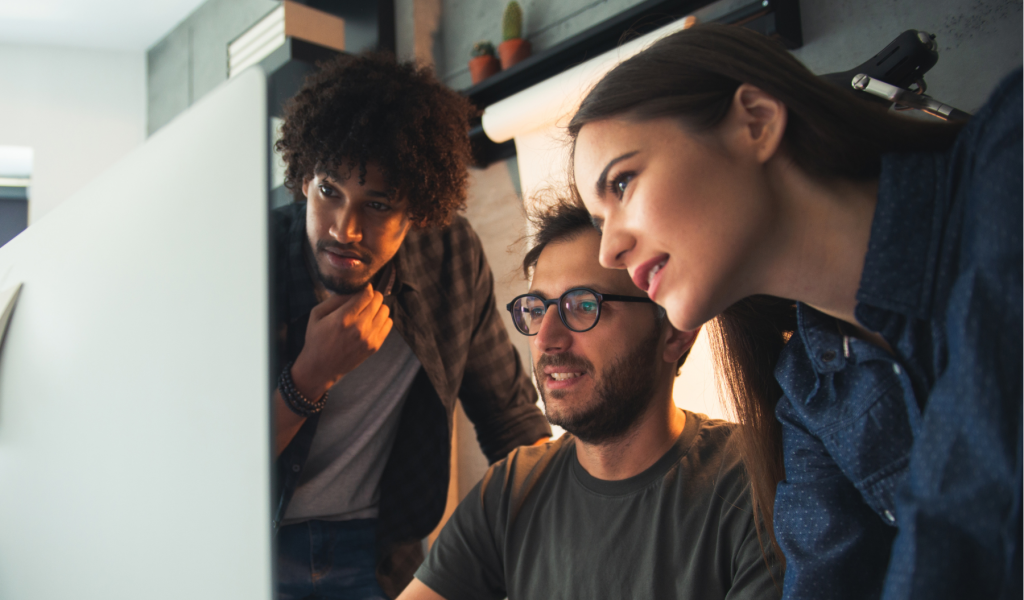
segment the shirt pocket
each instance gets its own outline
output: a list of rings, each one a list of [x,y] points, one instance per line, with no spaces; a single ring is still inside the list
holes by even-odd
[[[913,399],[904,398],[907,389],[901,383],[889,361],[876,360],[851,365],[839,372],[822,376],[820,392],[829,396],[834,409],[832,413],[835,418],[820,421],[816,433],[841,470],[860,492],[864,500],[886,523],[897,525],[894,499],[896,491],[905,479],[914,438],[911,415],[907,414]]]

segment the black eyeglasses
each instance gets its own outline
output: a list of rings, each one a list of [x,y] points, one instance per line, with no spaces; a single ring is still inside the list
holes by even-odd
[[[558,298],[549,300],[533,294],[526,294],[516,297],[506,306],[518,331],[527,336],[537,335],[548,308],[552,305],[557,305],[559,317],[564,325],[570,330],[576,332],[584,332],[594,328],[599,320],[602,302],[611,301],[647,303],[653,302],[649,298],[619,295],[603,294],[587,288],[579,287],[568,290]]]

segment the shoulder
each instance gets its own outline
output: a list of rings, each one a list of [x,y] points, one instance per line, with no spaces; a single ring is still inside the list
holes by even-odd
[[[516,495],[525,490],[531,489],[547,475],[555,462],[568,456],[573,448],[574,437],[567,433],[557,439],[537,446],[521,446],[510,452],[508,456],[492,465],[481,482],[482,492],[485,494],[499,487],[503,495]]]
[[[275,241],[279,252],[285,249],[285,245],[289,239],[293,238],[297,229],[305,230],[306,208],[305,202],[295,202],[273,209],[270,214],[269,230]]]
[[[968,204],[980,204],[980,209],[993,201],[1012,203],[1016,213],[1020,208],[1020,172],[1022,153],[1022,72],[1018,69],[1005,78],[995,90],[987,102],[963,129],[950,153],[952,164],[950,183],[954,189],[969,190]],[[1002,214],[998,218],[1003,219],[1008,215]]]
[[[470,298],[481,277],[490,274],[478,235],[464,217],[456,215],[448,226],[441,228],[416,229],[409,232],[399,251],[400,269],[417,280],[422,290],[433,289],[432,296],[445,301],[450,298]]]
[[[407,234],[400,250],[409,268],[422,272],[436,273],[440,276],[443,272],[459,271],[466,267],[475,265],[482,255],[482,247],[478,236],[466,219],[460,215],[456,215],[448,226],[412,230]]]
[[[1016,134],[1019,143],[1022,119],[1022,71],[1017,69],[1005,77],[993,92],[986,103],[970,121],[961,134],[960,139],[970,144],[982,144]]]
[[[286,230],[292,227],[296,222],[305,222],[305,214],[306,204],[303,202],[293,202],[272,210],[270,219],[272,230],[276,232],[282,229]]]
[[[697,425],[697,431],[680,462],[683,478],[693,488],[692,482],[701,482],[699,487],[705,490],[701,495],[708,495],[735,503],[748,504],[742,500],[748,493],[748,479],[743,462],[738,436],[738,425],[724,420],[710,418],[702,414],[687,412],[687,419],[693,419]]]
[[[1022,219],[1021,196],[1022,192],[1021,169],[1022,159],[1022,82],[1021,71],[1017,70],[1003,80],[984,107],[975,115],[961,133],[950,155],[952,161],[949,184],[954,195],[952,217],[962,213],[963,249],[952,257],[963,271],[963,264],[984,269],[995,268],[1004,269],[1009,256],[1019,263]]]
[[[567,433],[557,439],[538,446],[522,446],[517,448],[491,466],[477,485],[478,499],[487,512],[498,512],[508,519],[514,520],[532,492],[544,486],[557,468],[561,464],[567,459],[574,447],[573,437]]]
[[[710,418],[702,414],[687,412],[687,418],[695,418],[698,422],[698,430],[689,453],[695,453],[699,456],[708,458],[714,457],[714,462],[720,463],[724,469],[733,469],[742,465],[742,455],[737,445],[738,435],[738,425],[728,421]]]
[[[425,251],[450,245],[462,246],[467,245],[480,247],[479,237],[466,218],[460,215],[455,215],[449,225],[442,227],[432,227],[421,229],[412,229],[407,235],[402,248],[415,249],[421,251]]]

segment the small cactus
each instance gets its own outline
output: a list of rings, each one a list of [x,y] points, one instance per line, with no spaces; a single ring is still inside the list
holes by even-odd
[[[503,34],[503,39],[505,41],[522,37],[522,10],[519,4],[516,0],[510,0],[504,11],[502,22]]]
[[[489,41],[485,40],[481,40],[474,44],[471,53],[471,57],[475,58],[483,56],[496,56],[495,46]]]

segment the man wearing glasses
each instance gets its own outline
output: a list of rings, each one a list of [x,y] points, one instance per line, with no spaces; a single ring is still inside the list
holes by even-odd
[[[400,600],[450,600],[562,598],[684,598],[691,600],[775,598],[779,596],[755,531],[746,476],[731,436],[733,425],[678,409],[672,401],[673,380],[697,333],[674,330],[662,311],[636,288],[625,271],[605,269],[598,264],[599,237],[584,209],[562,205],[537,218],[536,246],[524,258],[524,271],[533,268],[531,292],[507,304],[519,332],[530,337],[534,369],[549,420],[569,433],[543,446],[519,448],[494,466],[458,507]]]

